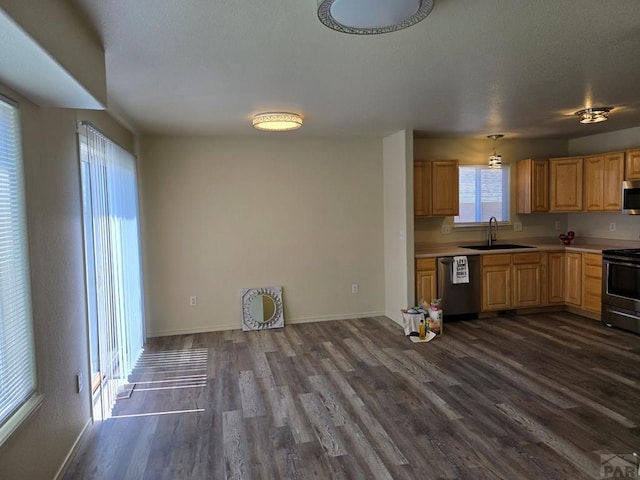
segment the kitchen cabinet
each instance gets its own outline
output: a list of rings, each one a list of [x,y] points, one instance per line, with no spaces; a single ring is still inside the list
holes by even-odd
[[[543,255],[539,252],[533,252],[531,253],[517,253],[512,255],[511,263],[512,263],[513,291],[512,308],[540,306],[542,303],[542,285]]]
[[[602,272],[602,254],[584,253],[582,255],[582,301],[581,305],[583,309],[600,314],[601,308]]]
[[[565,290],[565,303],[572,306],[581,307],[582,305],[582,254],[577,252],[565,252],[565,280],[564,284]]]
[[[621,209],[621,189],[624,173],[624,152],[612,152],[604,154],[588,156],[584,158],[584,188],[583,205],[585,211],[614,211],[619,212]]]
[[[436,258],[424,258],[420,259],[416,259],[416,305],[422,300],[426,300],[428,302],[437,297],[437,285],[436,262]]]
[[[431,201],[432,190],[431,187],[431,162],[425,161],[416,161],[414,164],[414,216],[427,216],[431,215],[432,208]]]
[[[625,158],[625,172],[624,176],[625,180],[640,180],[640,148],[626,150]]]
[[[571,157],[567,158],[553,158],[549,160],[550,176],[550,203],[549,212],[574,212],[582,210],[583,194],[583,159],[580,157]]]
[[[565,266],[565,252],[550,252],[548,255],[548,271],[547,280],[548,278],[547,289],[548,295],[547,302],[549,305],[564,304],[565,302],[564,288]]]
[[[524,159],[516,162],[516,213],[523,214],[549,212],[549,163],[548,159]]]
[[[459,162],[455,160],[440,160],[432,161],[416,160],[414,164],[414,216],[455,216],[459,214]]]
[[[511,255],[507,254],[498,254],[494,255],[482,255],[482,311],[486,311],[507,310],[512,308],[511,293]]]

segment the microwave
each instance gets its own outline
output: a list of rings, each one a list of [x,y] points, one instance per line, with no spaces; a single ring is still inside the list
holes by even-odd
[[[640,215],[640,181],[623,181],[622,188],[622,213],[636,215]]]

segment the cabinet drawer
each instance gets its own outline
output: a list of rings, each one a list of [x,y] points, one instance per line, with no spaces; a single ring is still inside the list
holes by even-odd
[[[497,254],[495,255],[482,255],[482,265],[484,266],[511,265],[511,254]]]
[[[601,268],[602,266],[602,256],[599,254],[588,253],[584,253],[583,256],[584,264],[586,265],[595,266]]]
[[[534,252],[530,253],[519,253],[513,254],[513,265],[524,264],[536,264],[540,263],[541,259],[541,254],[538,252]]]
[[[596,279],[601,280],[602,276],[602,268],[600,265],[596,266],[588,264],[585,263],[584,270],[584,276],[587,277]]]
[[[416,260],[416,270],[418,271],[431,270],[435,270],[436,266],[436,259],[434,258],[421,258]]]

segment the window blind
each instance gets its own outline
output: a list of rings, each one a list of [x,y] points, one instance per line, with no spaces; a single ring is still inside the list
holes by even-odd
[[[92,255],[93,272],[87,272],[95,277],[90,284],[95,285],[94,291],[90,288],[89,295],[95,295],[98,335],[99,365],[101,377],[102,418],[108,418],[119,388],[125,383],[141,352],[144,340],[144,321],[138,211],[136,162],[134,157],[88,123],[84,123],[80,133],[81,147],[81,160],[88,165],[83,187],[89,196],[91,224],[85,226],[85,230],[90,227],[92,244],[86,246],[87,252]]]
[[[31,297],[25,198],[19,115],[19,110],[15,104],[0,96],[0,445],[14,427],[8,428],[11,419],[36,393],[36,372]]]

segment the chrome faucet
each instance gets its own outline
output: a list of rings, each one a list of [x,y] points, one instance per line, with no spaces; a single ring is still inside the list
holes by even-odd
[[[498,222],[495,216],[492,216],[489,221],[488,230],[487,240],[489,246],[492,246],[495,241],[497,241],[498,223]],[[492,222],[494,226],[493,232],[492,229]]]

